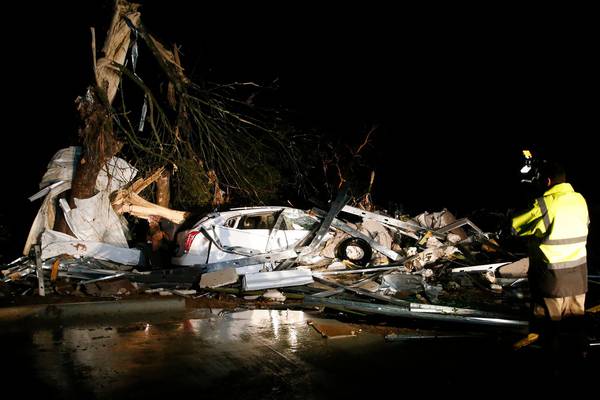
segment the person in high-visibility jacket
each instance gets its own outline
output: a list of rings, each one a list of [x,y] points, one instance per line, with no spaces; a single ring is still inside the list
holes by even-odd
[[[532,298],[532,309],[534,317],[543,317],[546,321],[544,330],[548,340],[556,342],[558,338],[558,324],[552,322],[561,321],[564,317],[582,316],[585,311],[585,297],[587,290],[587,269],[586,248],[589,220],[589,216],[586,201],[582,195],[574,191],[573,187],[567,182],[564,169],[558,163],[546,163],[540,170],[541,183],[546,185],[547,189],[541,198],[536,199],[532,208],[528,211],[512,219],[512,228],[517,235],[529,237],[530,248],[528,277]],[[555,347],[557,343],[552,343],[550,347]]]

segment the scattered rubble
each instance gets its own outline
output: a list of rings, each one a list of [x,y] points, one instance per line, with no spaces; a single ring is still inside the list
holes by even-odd
[[[44,198],[25,249],[31,251],[3,268],[1,282],[17,295],[37,293],[41,295],[47,290],[81,293],[90,296],[123,297],[135,293],[175,294],[193,298],[197,295],[215,295],[231,289],[229,294],[250,301],[260,298],[267,301],[285,302],[298,307],[322,307],[353,313],[401,316],[417,319],[523,326],[526,286],[520,284],[526,276],[527,260],[502,250],[492,238],[466,217],[458,220],[447,210],[397,218],[349,206],[347,190],[341,190],[328,211],[314,208],[308,211],[288,207],[250,207],[206,215],[189,229],[177,232],[176,228],[188,214],[160,207],[141,198],[140,193],[162,174],[158,170],[148,178],[133,181],[137,171],[115,156],[109,166],[119,167],[120,179],[106,179],[110,172],[98,178],[98,195],[77,204],[77,209],[71,210],[64,202],[58,201],[59,208],[52,208],[60,189],[67,187],[76,155],[77,147],[59,151],[50,164],[41,186],[43,189],[31,198]],[[169,235],[161,235],[156,241],[172,239],[178,245],[170,265],[157,268],[145,259],[148,249],[129,247],[127,222],[119,214],[128,213],[153,222],[157,230],[159,220],[168,220],[175,228]],[[74,236],[51,230],[52,220],[58,212],[63,212]],[[150,252],[160,249],[154,239],[157,231],[152,233]]]
[[[316,208],[308,210],[277,206],[240,208],[206,214],[185,230],[180,224],[190,215],[153,204],[141,197],[144,189],[161,176],[162,169],[134,181],[137,171],[124,160],[113,157],[98,178],[96,195],[83,201],[76,200],[77,208],[73,209],[56,197],[70,185],[79,149],[72,147],[58,152],[52,160],[40,186],[41,190],[30,199],[44,199],[25,246],[25,255],[2,267],[0,285],[3,295],[19,296],[51,293],[111,298],[120,298],[137,294],[185,297],[189,300],[219,298],[237,299],[235,304],[256,307],[258,303],[341,312],[351,315],[378,315],[495,326],[526,327],[528,290],[526,282],[528,259],[522,254],[509,252],[468,218],[456,219],[448,210],[397,217],[350,206],[346,188],[342,189],[327,211]],[[124,213],[149,222],[148,243],[133,242]],[[155,252],[164,250],[165,241],[175,248],[169,264],[153,263]],[[62,212],[73,235],[52,231],[54,218]]]

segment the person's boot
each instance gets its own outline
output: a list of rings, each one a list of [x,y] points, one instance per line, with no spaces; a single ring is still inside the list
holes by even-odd
[[[540,335],[537,333],[531,332],[533,333],[530,333],[525,337],[516,342],[512,346],[514,350],[517,350],[530,345],[531,344],[539,340]]]

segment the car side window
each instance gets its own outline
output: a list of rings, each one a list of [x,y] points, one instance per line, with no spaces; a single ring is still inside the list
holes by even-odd
[[[235,228],[236,226],[236,222],[238,221],[239,217],[235,217],[228,219],[224,225],[230,228]]]
[[[238,225],[238,229],[272,229],[275,223],[274,213],[269,214],[253,215],[248,215],[242,216]]]

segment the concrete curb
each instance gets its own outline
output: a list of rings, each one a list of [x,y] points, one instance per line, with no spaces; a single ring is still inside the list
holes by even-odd
[[[137,314],[182,311],[186,308],[185,298],[177,297],[175,298],[158,298],[127,300],[89,302],[54,304],[49,304],[9,307],[0,308],[0,324],[20,322],[33,322],[38,321],[43,322],[60,321],[74,318],[105,317],[116,317],[128,314]]]

